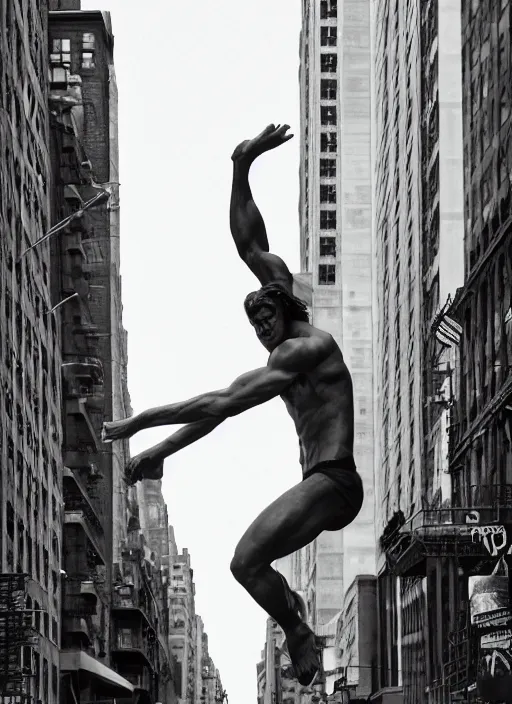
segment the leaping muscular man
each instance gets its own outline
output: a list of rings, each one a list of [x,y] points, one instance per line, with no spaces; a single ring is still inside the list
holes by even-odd
[[[245,310],[259,340],[270,354],[266,366],[244,374],[225,389],[209,392],[186,401],[148,410],[127,419],[104,424],[103,439],[108,442],[130,437],[142,429],[169,424],[187,424],[169,438],[132,459],[127,468],[127,479],[131,484],[141,479],[161,479],[164,459],[207,434],[226,419],[280,395],[295,425],[300,445],[300,461],[303,471],[302,481],[278,498],[255,519],[237,545],[231,565],[233,575],[255,600],[282,628],[286,636],[289,653],[297,678],[302,685],[311,685],[321,671],[321,657],[315,635],[306,623],[304,604],[282,576],[270,566],[273,562],[306,546],[324,530],[337,531],[350,524],[360,511],[363,500],[362,483],[353,459],[354,422],[352,381],[341,352],[331,335],[312,326],[304,303],[292,295],[292,274],[283,261],[270,252],[264,221],[253,199],[249,183],[249,171],[252,163],[261,154],[283,144],[294,136],[285,134],[290,127],[270,125],[255,138],[241,143],[233,152],[233,180],[230,210],[231,231],[240,257],[260,281],[262,288],[246,297]]]

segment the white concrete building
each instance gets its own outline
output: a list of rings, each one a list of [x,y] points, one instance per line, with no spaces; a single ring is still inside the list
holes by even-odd
[[[301,98],[300,231],[302,280],[310,284],[310,303],[313,324],[331,333],[340,347],[353,378],[355,421],[355,461],[364,483],[365,497],[363,508],[354,523],[341,532],[324,533],[295,560],[301,562],[302,583],[294,586],[304,590],[314,624],[326,624],[342,609],[344,590],[358,574],[375,572],[372,364],[372,282],[371,179],[370,6],[369,0],[304,0],[300,52],[300,92]]]

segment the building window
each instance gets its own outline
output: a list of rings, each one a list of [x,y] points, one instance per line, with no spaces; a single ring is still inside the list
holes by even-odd
[[[321,124],[324,125],[337,125],[337,113],[336,106],[326,106],[322,105],[320,108]]]
[[[326,158],[324,159],[320,159],[320,177],[325,177],[327,178],[336,176],[336,158]]]
[[[35,601],[34,606],[35,615],[34,616],[34,626],[38,632],[39,630],[40,632],[40,606],[38,601]]]
[[[321,19],[337,18],[337,0],[321,0],[320,5],[320,15]]]
[[[50,55],[50,61],[52,66],[56,65],[69,67],[71,63],[71,56],[70,39],[54,39],[52,43],[52,52]]]
[[[321,184],[320,187],[320,203],[336,203],[336,184]]]
[[[337,152],[337,133],[333,131],[334,132],[321,132],[321,152]]]
[[[91,69],[95,67],[94,58],[94,54],[91,52],[82,52],[82,68],[89,69]]]
[[[83,50],[94,50],[95,46],[95,38],[93,33],[83,33]]]
[[[320,256],[336,256],[336,238],[331,236],[327,237],[320,237]]]
[[[43,656],[43,699],[48,702],[49,686],[49,668],[48,661]]]
[[[331,264],[319,264],[319,284],[326,285],[331,285],[335,284],[335,265]]]
[[[125,628],[121,628],[118,632],[118,647],[121,649],[128,648],[132,648],[133,646],[132,632],[131,629]]]
[[[54,697],[55,701],[57,699],[58,691],[58,671],[57,666],[52,664],[52,690]]]
[[[94,55],[95,45],[95,38],[93,33],[83,33],[82,38],[82,68],[91,69],[95,67],[95,59]]]
[[[321,73],[336,73],[337,69],[337,54],[333,53],[322,53],[321,56]]]
[[[50,82],[56,89],[58,86],[67,87],[68,78],[71,62],[71,54],[70,39],[54,39],[52,42],[52,51],[50,55]]]
[[[337,79],[321,79],[320,90],[321,95],[321,99],[326,100],[335,100],[337,96]]]
[[[336,26],[321,26],[321,46],[337,46],[337,30]]]
[[[320,210],[320,229],[327,230],[336,229],[336,210]]]

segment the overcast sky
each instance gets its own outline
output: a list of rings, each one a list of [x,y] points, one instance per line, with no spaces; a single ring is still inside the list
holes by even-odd
[[[245,316],[242,299],[259,284],[237,256],[229,230],[229,206],[232,150],[241,140],[255,135],[270,122],[290,124],[297,137],[278,150],[263,156],[252,170],[253,193],[266,221],[271,248],[285,259],[292,271],[299,271],[298,187],[299,139],[298,53],[301,3],[297,0],[144,0],[82,0],[82,8],[112,11],[119,99],[121,194],[121,243],[124,319],[129,337],[129,386],[134,413],[228,385],[238,374],[266,364],[267,354],[259,344]],[[231,704],[254,704],[256,695],[256,666],[265,638],[265,615],[233,578],[228,568],[236,543],[254,517],[279,494],[300,479],[298,445],[293,426],[280,399],[228,421],[210,435],[166,462],[163,489],[179,548],[187,547],[191,553],[196,589],[196,610],[203,618],[209,637],[210,653],[218,667]],[[163,438],[170,431],[161,429],[137,435],[131,442],[132,455]]]

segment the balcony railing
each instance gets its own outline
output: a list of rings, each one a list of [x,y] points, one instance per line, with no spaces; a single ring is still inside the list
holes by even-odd
[[[65,580],[64,585],[63,612],[67,615],[78,616],[79,617],[96,615],[99,596],[96,590],[95,583],[91,580]]]
[[[69,415],[77,416],[82,419],[82,424],[84,427],[84,432],[88,437],[94,447],[95,452],[101,452],[101,447],[99,439],[86,408],[87,400],[86,398],[68,398],[65,403],[66,414]]]
[[[441,679],[433,682],[427,686],[425,691],[428,696],[428,704],[444,704],[448,693],[448,690],[445,683]]]
[[[112,599],[112,609],[114,613],[116,612],[123,617],[129,614],[129,612],[136,612],[143,618],[151,630],[156,631],[152,605],[148,600],[143,590],[137,589],[130,585],[120,585],[114,589]]]
[[[7,694],[14,691],[21,687],[25,674],[22,668],[21,652],[23,647],[37,647],[39,640],[39,634],[32,626],[32,610],[25,608],[27,593],[28,575],[21,573],[17,574],[0,574],[0,692]]]
[[[127,671],[123,671],[123,676],[135,687],[140,690],[145,690],[149,692],[152,690],[154,680],[153,679],[153,675],[151,669],[147,667],[143,667],[141,671],[136,673]],[[122,667],[118,668],[122,670]]]
[[[70,511],[83,510],[92,527],[101,540],[104,532],[102,524],[99,518],[98,512],[91,501],[91,498],[86,487],[77,472],[65,467],[63,474],[63,481],[65,509]]]
[[[156,666],[156,646],[155,642],[151,642],[147,637],[143,637],[140,631],[123,628],[122,631],[118,632],[112,650],[112,654],[118,662],[123,658],[129,658],[130,661],[138,662],[140,666],[146,666],[154,670]]]
[[[74,473],[69,467],[65,466],[63,473],[63,483],[65,507],[66,510],[84,510],[94,530],[101,536],[103,535],[103,528],[96,509],[92,503],[87,488],[76,470]],[[88,467],[89,472],[93,471]]]
[[[506,522],[512,520],[512,485],[474,485],[470,487],[467,505],[459,506],[420,510],[404,524],[400,530],[401,534],[429,530],[440,535],[449,535],[451,526],[460,532],[460,526],[472,526],[476,524],[482,524]]]
[[[72,525],[79,526],[83,531],[91,546],[94,559],[97,564],[106,564],[103,546],[103,536],[98,535],[97,531],[94,526],[94,522],[90,521],[87,513],[82,509],[76,509],[72,510],[66,510],[64,520],[65,526]]]
[[[506,535],[504,524],[512,522],[512,485],[478,485],[469,488],[467,505],[420,510],[400,527],[391,538],[386,551],[389,559],[396,569],[405,574],[418,563],[428,556],[453,556],[473,558],[497,557],[505,547]]]
[[[65,251],[72,255],[78,255],[85,260],[86,256],[82,243],[82,236],[83,230],[80,222],[77,227],[77,222],[73,220],[71,229],[64,231],[64,236],[62,239],[62,244]]]
[[[62,364],[62,369],[65,385],[65,394],[67,399],[80,398],[84,398],[89,402],[103,399],[103,369],[100,359],[86,358],[79,362],[66,362]]]

